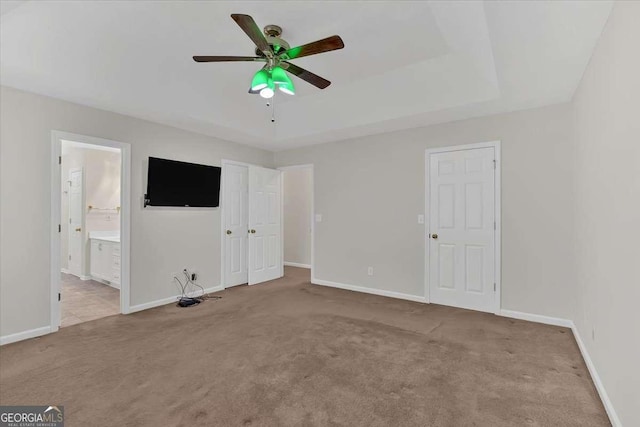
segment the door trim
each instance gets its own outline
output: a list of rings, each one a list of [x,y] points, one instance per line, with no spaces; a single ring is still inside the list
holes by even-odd
[[[226,265],[225,263],[226,259],[225,255],[226,247],[225,231],[226,231],[224,218],[224,211],[225,179],[224,180],[225,173],[225,166],[230,165],[234,165],[248,167],[263,167],[261,166],[244,162],[226,159],[221,159],[221,179],[219,200],[220,214],[220,239],[221,245],[220,272],[220,284],[223,289],[226,289],[233,286],[227,286],[225,274]],[[247,262],[247,269],[248,267],[248,251],[246,254]],[[248,250],[248,243],[247,245],[247,252]]]
[[[89,144],[120,149],[121,157],[121,210],[120,215],[121,257],[120,313],[125,314],[130,313],[130,238],[131,216],[131,145],[127,143],[55,130],[51,130],[51,172],[50,253],[51,257],[50,268],[50,322],[51,332],[56,332],[59,328],[61,318],[60,305],[58,299],[58,293],[60,289],[61,258],[61,240],[58,228],[61,223],[61,168],[59,163],[62,141],[67,140]]]
[[[311,228],[311,240],[310,263],[310,267],[303,267],[302,264],[298,265],[302,268],[310,268],[310,273],[311,283],[315,280],[314,270],[315,272],[315,184],[314,186],[315,175],[314,164],[301,164],[297,165],[278,167],[277,169],[283,172],[290,170],[307,168],[311,170],[311,216],[310,220]],[[283,267],[286,265],[292,265],[294,263],[284,263],[284,179],[281,179],[281,187],[282,185],[281,194],[282,194],[281,201],[281,230],[282,252]]]
[[[424,252],[424,275],[425,297],[426,302],[430,304],[429,262],[430,258],[429,247],[429,238],[430,232],[429,228],[430,220],[429,214],[430,188],[430,154],[485,148],[494,148],[495,158],[496,164],[494,178],[494,207],[496,227],[494,234],[495,266],[494,270],[496,287],[493,313],[500,314],[501,308],[501,142],[500,140],[486,142],[425,149],[425,193],[424,213],[425,217]]]

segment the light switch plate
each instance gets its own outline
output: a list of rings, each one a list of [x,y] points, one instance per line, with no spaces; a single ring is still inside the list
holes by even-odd
[[[418,224],[424,224],[425,220],[424,214],[419,214],[418,217]]]
[[[322,222],[322,214],[315,214],[315,221],[318,223]]]

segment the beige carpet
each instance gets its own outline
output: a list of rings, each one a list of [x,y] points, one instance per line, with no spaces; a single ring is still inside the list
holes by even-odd
[[[307,270],[288,268],[284,279],[251,287],[242,286],[219,293],[224,299],[185,309],[170,305],[126,316],[118,315],[65,328],[52,335],[4,346],[0,351],[0,404],[65,405],[66,426],[298,426],[302,425],[387,426],[601,426],[609,424],[570,330],[465,310],[422,304],[310,285]]]
[[[61,327],[64,327],[120,313],[120,294],[119,290],[105,284],[92,280],[88,280],[84,281],[75,276],[62,273],[61,276],[62,296],[61,303]]]

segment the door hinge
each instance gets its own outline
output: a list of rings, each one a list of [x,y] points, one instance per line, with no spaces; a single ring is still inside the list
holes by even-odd
[[[58,301],[61,301],[61,293],[58,293]]]
[[[71,260],[71,254],[69,254],[68,259]]]
[[[60,234],[61,230],[61,224],[59,224],[58,227],[58,231]]]
[[[495,220],[494,223],[494,230],[497,230],[497,226]]]
[[[493,168],[496,169],[496,161],[497,160],[493,159]]]
[[[494,283],[494,287],[493,288],[495,293],[496,291],[496,283]]]
[[[62,161],[62,159],[60,155],[58,159],[59,161],[59,165],[61,165]]]

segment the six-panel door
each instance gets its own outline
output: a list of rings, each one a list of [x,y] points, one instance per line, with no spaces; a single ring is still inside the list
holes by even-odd
[[[249,174],[249,284],[254,284],[282,277],[281,209],[281,171],[258,167],[249,167]]]
[[[247,251],[248,247],[248,166],[228,164],[224,168],[224,201],[225,205],[224,214],[224,220],[225,228],[223,237],[225,241],[225,287],[233,286],[248,283]]]
[[[429,266],[430,300],[434,303],[490,312],[495,311],[495,206],[494,181],[495,177],[494,148],[490,147],[429,154],[429,165]]]

